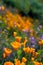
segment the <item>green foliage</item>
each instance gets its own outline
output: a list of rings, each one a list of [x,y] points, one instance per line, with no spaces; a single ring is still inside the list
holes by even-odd
[[[26,14],[28,14],[31,9],[32,13],[35,13],[43,17],[43,3],[39,0],[2,0],[8,5],[9,4],[14,6],[12,7],[17,7],[18,8]]]

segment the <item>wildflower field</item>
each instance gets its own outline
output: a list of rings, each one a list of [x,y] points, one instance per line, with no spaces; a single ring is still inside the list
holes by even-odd
[[[43,3],[42,4],[40,4],[40,7],[42,7],[41,9],[39,8],[39,11],[38,8],[37,8],[39,5],[35,9],[34,8],[32,8],[33,13],[30,12],[30,11],[28,11],[29,10],[28,7],[30,8],[30,4],[35,2],[34,1],[36,2],[37,4],[39,4],[39,1],[37,0],[36,1],[35,0],[27,0],[29,3],[25,3],[25,4],[28,4],[28,5],[24,5],[26,9],[22,9],[23,8],[23,4],[24,4],[23,0],[21,0],[19,1],[19,0],[16,1],[16,0],[14,0],[14,2],[13,2],[13,0],[10,1],[10,0],[0,0],[0,65],[43,65]],[[19,7],[19,5],[22,5]],[[21,3],[19,3],[21,1]],[[37,3],[36,1],[38,1]],[[34,14],[34,12],[36,13]],[[42,1],[43,2],[43,0]],[[3,2],[3,1],[5,1]],[[14,3],[12,4],[12,3]],[[28,12],[28,14],[27,13]],[[26,1],[26,0],[25,0]],[[29,2],[30,1],[30,2]],[[17,2],[17,3],[16,3]],[[31,3],[30,2],[31,2]],[[19,3],[19,4],[18,3]],[[14,5],[15,4],[15,5]],[[17,4],[18,4],[18,5]],[[16,5],[17,5],[17,6]],[[29,6],[28,5],[29,5]],[[16,6],[16,7],[15,6]],[[28,6],[28,7],[27,6]],[[32,7],[32,6],[31,6]],[[37,15],[36,15],[37,14]],[[40,15],[39,15],[40,14]]]

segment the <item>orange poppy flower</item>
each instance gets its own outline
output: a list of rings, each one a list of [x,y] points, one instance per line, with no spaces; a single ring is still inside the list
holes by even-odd
[[[25,65],[25,63],[23,62],[19,65]]]
[[[38,52],[35,52],[35,57],[39,56],[38,55]]]
[[[0,8],[3,10],[5,10],[5,7],[3,6]]]
[[[33,52],[32,55],[36,58],[38,56],[38,52]]]
[[[12,62],[8,61],[3,64],[5,65],[14,65]]]
[[[20,65],[20,60],[16,59],[15,60],[15,65]]]
[[[12,53],[12,50],[8,48],[4,48],[4,51],[7,56]]]
[[[34,65],[43,65],[41,62],[33,61]]]
[[[18,20],[21,22],[22,25],[24,22],[24,21],[20,15],[17,15]]]
[[[0,19],[2,19],[2,16],[0,14]]]
[[[41,65],[43,65],[41,61],[40,64]]]
[[[40,65],[40,63],[39,62],[35,62],[34,60],[34,65]]]
[[[14,50],[18,50],[16,49],[20,48],[21,44],[20,43],[15,41],[16,42],[12,42],[11,45],[14,49]]]
[[[30,52],[33,53],[35,52],[35,49],[33,48],[31,48]]]
[[[43,45],[43,40],[40,40],[39,43],[39,45]]]
[[[7,56],[4,52],[3,54],[3,58],[6,58]]]
[[[32,57],[31,60],[34,61],[34,57]]]
[[[13,34],[14,38],[17,34],[17,32],[14,32]]]
[[[22,59],[22,62],[26,62],[27,60],[24,56]]]
[[[27,41],[27,37],[26,36],[23,44],[24,48],[25,47],[28,40]]]
[[[17,36],[15,37],[17,42],[21,42],[21,37]]]
[[[23,51],[27,52],[25,53],[30,53],[30,48],[28,46],[27,48],[23,48]]]
[[[19,31],[21,28],[21,24],[17,23],[16,25],[17,25]]]

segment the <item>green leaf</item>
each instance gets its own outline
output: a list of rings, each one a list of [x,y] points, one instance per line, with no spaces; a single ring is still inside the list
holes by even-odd
[[[22,53],[22,50],[18,50],[17,53],[19,55],[23,54]]]

